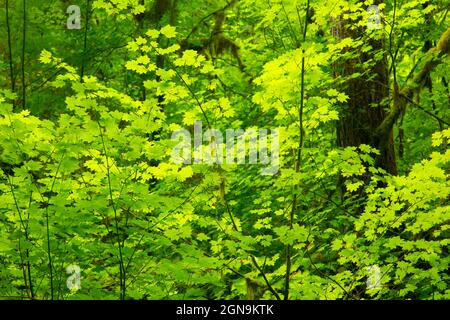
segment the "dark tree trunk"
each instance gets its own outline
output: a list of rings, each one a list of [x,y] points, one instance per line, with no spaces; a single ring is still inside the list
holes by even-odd
[[[380,55],[386,45],[384,39],[368,39],[365,45],[371,45],[371,50],[363,52],[359,49],[349,49],[356,54],[356,58],[336,63],[334,67],[334,74],[336,78],[345,78],[359,72],[360,76],[346,80],[343,86],[343,90],[349,98],[345,107],[340,113],[340,120],[337,127],[338,145],[342,147],[355,146],[366,144],[378,149],[380,153],[376,160],[377,167],[382,168],[392,174],[397,174],[397,170],[392,129],[387,137],[380,138],[375,134],[377,128],[381,125],[387,114],[385,109],[390,107],[386,99],[389,95],[389,71],[386,53]],[[339,20],[333,30],[334,36],[340,39],[348,37],[355,39],[362,37],[365,31],[362,27],[353,31],[348,28],[354,22]],[[372,61],[369,68],[363,64]]]

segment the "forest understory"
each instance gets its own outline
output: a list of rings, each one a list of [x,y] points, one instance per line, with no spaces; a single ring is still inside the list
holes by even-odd
[[[0,0],[0,300],[446,300],[450,299],[450,63],[450,0],[18,0]]]

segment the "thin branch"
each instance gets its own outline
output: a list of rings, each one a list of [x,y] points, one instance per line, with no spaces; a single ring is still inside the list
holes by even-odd
[[[80,73],[80,81],[83,82],[83,76],[84,78],[86,60],[87,48],[87,41],[89,22],[89,15],[90,11],[89,10],[90,4],[90,0],[86,0],[86,11],[84,37],[83,53],[82,62]]]
[[[408,101],[408,102],[424,112],[438,121],[450,127],[450,123],[433,113],[427,110],[420,105],[404,94],[401,93],[400,96]]]
[[[299,143],[297,147],[297,154],[295,164],[295,171],[298,173],[300,169],[302,158],[302,152],[304,141],[304,131],[303,116],[305,88],[305,50],[304,45],[302,48],[301,75],[301,81],[300,106],[298,111],[299,131],[299,137],[300,135]],[[291,269],[292,249],[292,245],[288,243],[286,250],[286,268],[284,288],[284,300],[289,300],[289,292]],[[297,196],[296,192],[293,196],[292,206],[289,218],[289,227],[292,231],[294,222],[295,214],[297,207],[298,194]],[[305,21],[303,33],[303,45],[306,40],[308,21],[309,12],[310,6],[310,0],[307,0],[305,16]]]
[[[29,241],[28,228],[28,224],[26,227],[23,218],[14,190],[12,180],[12,179],[8,174],[8,181],[10,188],[11,193],[13,197],[15,207],[18,213],[20,222],[22,227],[24,231],[25,240],[28,242]],[[26,273],[24,276],[25,287],[29,289],[30,298],[33,299],[34,297],[32,280],[31,275],[31,268],[29,260],[29,249],[26,249],[26,256],[27,258],[26,265],[27,263],[28,281],[27,283]],[[20,235],[19,237],[19,253],[21,262],[23,265],[23,260],[21,251],[20,240]]]
[[[25,61],[26,41],[26,17],[27,19],[26,12],[26,0],[23,0],[23,20],[22,41],[22,56],[21,63],[22,83],[22,109],[25,110],[26,106],[26,95],[25,74]]]
[[[15,91],[15,81],[14,77],[13,58],[12,53],[11,36],[11,32],[9,18],[9,0],[6,0],[6,5],[5,3],[6,9],[6,24],[7,28],[8,48],[9,62],[11,89],[14,94]],[[13,100],[13,107],[15,103]]]
[[[124,262],[123,258],[122,247],[120,239],[118,219],[116,207],[113,198],[111,179],[110,169],[109,162],[109,158],[106,147],[101,126],[99,122],[97,122],[99,129],[104,152],[106,160],[106,164],[108,185],[109,195],[112,208],[113,208],[114,214],[115,225],[117,240],[119,255],[120,279],[120,299],[123,300],[125,299],[126,288],[125,275]]]
[[[48,211],[49,205],[47,202],[46,209],[46,231],[47,243],[48,259],[48,263],[50,275],[50,280],[51,300],[55,299],[54,298],[53,277],[53,268],[51,252],[50,238],[49,221],[49,213]],[[63,160],[65,155],[65,153],[64,153],[61,158],[58,164],[55,174],[53,178],[52,184],[50,189],[49,194],[52,194],[55,183]]]

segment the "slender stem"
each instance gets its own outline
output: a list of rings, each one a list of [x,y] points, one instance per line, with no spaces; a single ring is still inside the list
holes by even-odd
[[[257,262],[255,257],[252,255],[250,255],[252,262],[255,266],[258,271],[259,271],[265,282],[267,287],[271,293],[275,296],[277,300],[281,300],[281,298],[277,292],[274,289],[267,278],[264,272]]]
[[[47,248],[48,264],[50,276],[50,286],[51,300],[55,299],[54,298],[53,281],[53,274],[52,261],[51,250],[50,239],[49,222],[48,205],[47,203],[46,214],[46,232]]]
[[[25,111],[26,105],[26,95],[25,74],[25,60],[26,40],[26,0],[23,0],[23,23],[22,44],[22,59],[21,63],[22,81],[22,109],[24,109]]]
[[[10,188],[11,193],[13,197],[15,207],[18,213],[20,221],[21,226],[23,229],[24,235],[27,242],[29,241],[28,228],[25,224],[16,196],[14,190],[12,180],[8,175],[8,181]],[[33,299],[34,297],[33,287],[31,275],[31,268],[29,258],[29,251],[27,248],[25,254],[27,259],[26,259],[28,278],[28,282],[29,286],[28,287],[27,282],[26,275],[24,275],[24,279],[25,285],[29,290],[30,297]],[[21,261],[23,264],[20,242],[20,237],[19,239],[19,252]]]
[[[24,285],[27,290],[28,297],[32,296],[31,295],[29,291],[28,281],[27,279],[27,275],[24,262],[23,257],[21,246],[21,242],[22,234],[21,230],[19,228],[20,234],[19,232],[18,247],[20,259],[20,268],[21,266],[24,281]]]
[[[281,1],[282,8],[288,24],[289,31],[291,34],[291,36],[294,41],[296,47],[300,46],[299,45],[299,42],[297,38],[296,33],[291,24],[291,22],[288,15],[284,5],[284,3],[285,2]]]
[[[304,129],[303,120],[304,98],[304,86],[305,64],[305,51],[303,45],[302,50],[301,73],[301,86],[300,103],[300,107],[298,111],[299,131],[299,143],[297,149],[297,155],[295,163],[295,171],[299,172],[301,164],[303,144],[304,144]],[[291,271],[292,249],[292,245],[288,244],[286,251],[286,268],[284,290],[284,300],[288,300],[289,298],[290,275]],[[289,220],[289,228],[292,230],[294,224],[295,212],[297,208],[298,196],[296,193],[293,196],[293,200]],[[305,43],[307,31],[309,10],[310,6],[310,0],[307,0],[306,8],[305,21],[303,33],[303,44]]]
[[[444,124],[449,127],[450,127],[450,122],[449,122],[433,113],[429,111],[423,107],[419,104],[412,100],[411,98],[401,92],[399,93],[402,98],[406,100],[413,105],[427,114],[435,119],[440,123]]]
[[[117,238],[118,249],[119,253],[120,285],[120,299],[123,300],[125,299],[126,287],[125,270],[124,266],[124,262],[122,250],[122,245],[120,240],[119,227],[116,207],[113,199],[111,179],[109,160],[106,147],[104,140],[102,129],[99,122],[97,122],[100,132],[103,148],[105,154],[106,162],[107,175],[109,194],[110,200],[114,213],[115,226]]]
[[[389,35],[389,53],[391,57],[392,63],[392,68],[394,80],[394,85],[397,85],[397,81],[396,62],[396,55],[394,55],[393,50],[393,35],[395,27],[396,18],[397,2],[398,1],[394,0],[393,17],[391,28]]]
[[[85,67],[87,50],[87,39],[89,23],[90,4],[90,0],[86,0],[86,9],[85,20],[86,18],[85,26],[84,39],[83,52],[81,69],[80,74],[80,81],[83,82],[83,79],[85,71]]]
[[[29,250],[28,247],[25,251],[25,253],[27,261],[26,265],[27,267],[28,280],[29,284],[30,295],[32,299],[34,299],[34,295],[32,278],[31,273],[31,265],[29,259]],[[29,241],[28,238],[28,233],[26,233],[25,236],[26,236],[26,240]]]
[[[9,0],[6,0],[6,21],[7,31],[8,45],[9,65],[11,87],[11,89],[14,94],[15,90],[15,81],[14,77],[13,58],[12,54],[11,37],[11,32],[9,18]],[[14,102],[13,100],[13,104],[14,106]]]
[[[176,68],[173,68],[176,74],[183,83],[187,89],[188,89],[192,96],[196,101],[196,102],[204,117],[206,122],[209,129],[211,129],[211,125],[209,120],[204,109],[203,109],[202,105],[199,100],[195,93],[192,89],[183,78],[179,73]]]
[[[53,266],[51,252],[50,236],[49,223],[49,214],[48,210],[49,204],[47,204],[46,209],[46,232],[47,244],[48,258],[48,262],[50,277],[50,282],[51,300],[55,299],[54,298],[53,276]],[[50,190],[50,194],[53,192],[54,186],[64,157],[64,153],[59,162],[55,173]]]

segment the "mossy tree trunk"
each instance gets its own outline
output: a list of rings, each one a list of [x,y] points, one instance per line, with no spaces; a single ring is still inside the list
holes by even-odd
[[[397,174],[397,169],[392,130],[392,127],[387,136],[380,137],[376,135],[376,131],[386,118],[389,105],[389,69],[384,38],[369,38],[364,27],[349,29],[353,25],[352,21],[341,20],[336,22],[333,32],[334,36],[340,39],[350,37],[354,39],[366,38],[365,46],[369,45],[372,49],[363,51],[361,46],[348,52],[353,54],[351,59],[337,62],[334,67],[334,75],[336,79],[346,79],[343,83],[343,90],[349,97],[347,103],[340,112],[341,116],[337,128],[337,142],[340,147],[358,146],[363,143],[378,149],[380,153],[376,160],[377,167],[381,168],[392,174]],[[362,74],[358,77],[350,77],[356,73]]]

